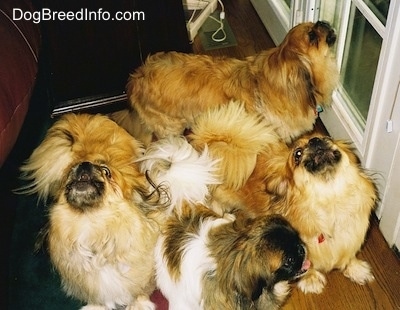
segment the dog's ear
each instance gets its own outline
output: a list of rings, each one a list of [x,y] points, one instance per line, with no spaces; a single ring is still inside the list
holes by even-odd
[[[306,65],[302,64],[298,66],[298,79],[295,84],[302,86],[297,89],[297,90],[301,96],[302,97],[308,101],[310,105],[314,108],[316,108],[317,104],[316,94],[317,90],[313,79],[312,72],[311,68],[308,68]]]
[[[286,159],[280,158],[283,160],[276,160],[272,159],[268,161],[268,165],[265,169],[265,175],[263,180],[266,192],[271,195],[280,197],[284,197],[286,194],[293,181],[293,173],[291,168]]]
[[[28,181],[30,183],[16,191],[17,193],[26,194],[38,194],[39,199],[47,200],[49,198],[53,198],[57,195],[61,181],[64,177],[65,168],[71,161],[71,148],[74,142],[73,136],[68,129],[68,122],[65,117],[59,120],[50,128],[41,144],[36,148],[28,159],[21,167],[21,179]]]
[[[287,192],[289,185],[289,180],[280,176],[278,176],[274,178],[269,178],[271,179],[266,182],[266,191],[270,194],[280,196],[284,196]]]
[[[296,54],[290,51],[286,51],[281,53],[286,55],[279,55],[279,57],[269,57],[273,60],[269,62],[271,63],[275,61],[281,63],[285,63],[284,68],[275,68],[272,70],[266,67],[265,78],[269,80],[269,84],[274,85],[274,97],[278,98],[278,100],[286,101],[287,107],[289,107],[307,115],[311,108],[316,114],[317,103],[322,104],[322,95],[318,89],[313,71],[306,59],[303,59]],[[272,59],[277,58],[277,60]]]

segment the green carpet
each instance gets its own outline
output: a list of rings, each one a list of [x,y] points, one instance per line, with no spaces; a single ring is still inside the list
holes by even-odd
[[[225,39],[219,42],[214,41],[212,37],[213,35],[220,26],[218,22],[209,17],[206,20],[202,26],[199,30],[199,34],[202,44],[203,48],[206,50],[210,50],[224,48],[238,45],[232,30],[227,21],[226,18],[223,21],[224,26],[223,28],[226,35]],[[223,38],[224,34],[221,30],[215,34],[214,38],[218,40]],[[211,16],[219,20],[220,11],[215,11]]]
[[[43,202],[37,203],[37,196],[15,195],[15,218],[12,237],[10,253],[8,289],[8,309],[13,310],[65,310],[69,310],[78,309],[84,305],[66,296],[61,288],[60,279],[52,266],[48,255],[45,249],[35,253],[34,248],[38,233],[45,224],[47,219],[47,207]],[[35,145],[28,145],[28,143],[21,143],[23,148],[27,148],[25,158],[28,156],[44,136],[45,133],[54,120],[47,119],[41,124],[41,128],[28,127],[26,130],[36,134],[36,138]],[[24,184],[19,180],[19,186]]]
[[[62,292],[59,277],[51,265],[50,261],[45,249],[36,253],[34,251],[34,245],[36,241],[37,233],[44,224],[46,220],[46,207],[42,204],[37,204],[36,197],[26,197],[20,196],[18,200],[15,223],[12,242],[10,270],[9,299],[9,309],[22,310],[26,309],[33,310],[37,309],[44,310],[64,310],[79,309],[83,305],[69,298]]]

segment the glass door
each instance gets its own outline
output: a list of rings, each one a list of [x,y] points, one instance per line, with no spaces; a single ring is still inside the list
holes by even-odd
[[[341,0],[337,1],[321,1],[320,18],[331,22],[338,33],[338,41],[336,51],[340,73],[340,85],[334,99],[335,117],[332,113],[320,114],[331,135],[352,139],[363,156],[365,152],[366,140],[372,118],[368,118],[373,104],[372,98],[383,41],[385,33],[390,0],[356,0],[350,1]],[[338,126],[338,120],[344,127]]]

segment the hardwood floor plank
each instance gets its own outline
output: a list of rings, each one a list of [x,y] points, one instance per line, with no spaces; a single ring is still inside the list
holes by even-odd
[[[237,46],[220,49],[205,51],[201,44],[199,36],[196,37],[193,43],[193,50],[195,53],[212,55],[217,56],[226,56],[240,58],[252,55],[263,50],[273,47],[274,43],[266,30],[254,9],[248,0],[230,0],[228,1],[224,1],[225,6],[226,18],[233,31],[234,34],[237,41]]]

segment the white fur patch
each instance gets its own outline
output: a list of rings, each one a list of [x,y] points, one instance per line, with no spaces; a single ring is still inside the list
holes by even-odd
[[[162,185],[167,186],[168,197],[163,198],[168,198],[172,208],[180,205],[184,201],[191,203],[204,202],[209,194],[208,185],[217,184],[221,183],[219,179],[215,174],[217,161],[212,159],[209,155],[207,148],[200,154],[182,137],[169,137],[152,143],[146,151],[143,157],[139,159],[142,173],[148,173],[151,179],[157,186]]]
[[[173,279],[170,274],[167,264],[168,254],[164,252],[164,244],[165,240],[164,236],[160,236],[155,249],[156,271],[156,278],[157,284],[160,289],[169,302],[169,309],[173,310],[192,309],[190,310],[202,309],[202,281],[205,274],[214,272],[216,266],[216,262],[210,255],[207,245],[208,241],[208,232],[214,227],[225,224],[233,220],[230,218],[209,218],[204,220],[200,225],[197,233],[192,235],[186,243],[181,245],[184,249],[180,266],[173,266],[181,271],[179,279]]]

